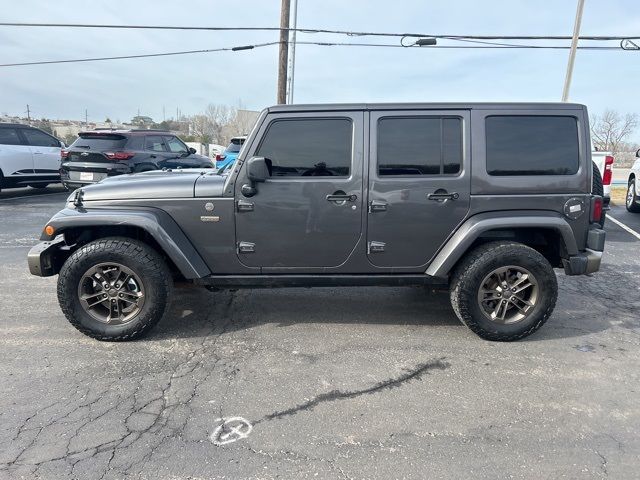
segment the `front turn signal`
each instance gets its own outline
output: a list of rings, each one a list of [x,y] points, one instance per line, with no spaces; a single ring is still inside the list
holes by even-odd
[[[49,225],[47,225],[44,230],[45,234],[51,237],[55,233],[55,229],[53,226]]]

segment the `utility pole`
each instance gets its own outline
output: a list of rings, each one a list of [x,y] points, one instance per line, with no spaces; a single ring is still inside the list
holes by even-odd
[[[584,5],[584,0],[578,0],[577,10],[574,24],[574,28],[571,46],[569,56],[563,91],[562,99],[563,103],[568,101],[569,94],[575,58],[578,42],[580,30],[582,16]]]
[[[29,104],[26,105],[27,109],[28,110],[26,110],[28,122],[32,121],[31,120],[30,115],[30,109]]]
[[[88,128],[88,112],[86,108],[85,111],[85,128]]]
[[[297,23],[297,6],[298,0],[293,0],[293,11],[292,15],[293,19],[291,35],[291,54],[289,60],[289,76],[288,83],[289,81],[287,96],[287,103],[292,105],[294,96],[294,88],[295,66],[296,35]]]
[[[290,0],[282,0],[281,8],[280,36],[278,70],[277,97],[277,104],[286,104],[287,74],[288,50],[289,28],[290,4]]]

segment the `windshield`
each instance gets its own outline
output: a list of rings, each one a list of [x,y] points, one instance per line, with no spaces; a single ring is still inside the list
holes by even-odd
[[[90,150],[109,150],[120,149],[124,147],[127,141],[126,137],[121,135],[107,134],[81,134],[80,138],[77,138],[69,148],[80,148]]]
[[[226,152],[233,153],[238,153],[240,150],[245,140],[246,139],[240,138],[234,138],[226,149]]]

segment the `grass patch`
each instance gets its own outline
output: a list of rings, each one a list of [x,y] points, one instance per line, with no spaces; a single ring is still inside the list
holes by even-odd
[[[625,206],[626,191],[626,187],[620,186],[616,186],[611,188],[611,204],[614,205]]]

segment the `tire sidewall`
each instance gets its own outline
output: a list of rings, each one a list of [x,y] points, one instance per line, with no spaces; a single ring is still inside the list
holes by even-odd
[[[509,252],[505,255],[497,256],[480,262],[474,266],[462,283],[466,294],[461,300],[466,304],[466,309],[471,315],[477,327],[491,335],[500,336],[515,336],[524,335],[541,321],[554,306],[557,296],[557,279],[551,266],[544,257],[537,258],[530,255],[523,255]],[[538,298],[535,306],[526,318],[512,324],[500,324],[489,319],[485,315],[477,300],[479,290],[483,281],[490,272],[509,265],[525,268],[534,276],[538,286]]]
[[[60,272],[58,288],[58,297],[60,304],[68,319],[79,329],[85,333],[90,332],[93,337],[123,337],[135,335],[149,326],[155,324],[154,320],[159,310],[164,311],[169,293],[163,286],[162,279],[157,278],[158,272],[134,256],[107,248],[99,244],[89,244],[75,252],[65,263]],[[78,294],[78,285],[83,276],[91,267],[101,263],[119,263],[131,269],[142,282],[145,293],[145,301],[140,313],[129,322],[119,325],[110,325],[96,320],[83,309]]]

